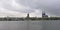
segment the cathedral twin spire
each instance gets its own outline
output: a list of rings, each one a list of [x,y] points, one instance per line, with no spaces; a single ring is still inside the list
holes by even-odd
[[[27,18],[29,18],[29,12],[27,15]]]
[[[42,11],[42,18],[47,18],[49,16],[47,15],[46,14],[46,13]],[[27,15],[27,18],[29,18],[29,12]]]

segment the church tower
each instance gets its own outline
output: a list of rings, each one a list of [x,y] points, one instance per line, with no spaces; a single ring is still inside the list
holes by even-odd
[[[28,13],[26,18],[29,18],[29,13]]]
[[[45,12],[42,12],[42,18],[47,18],[49,16],[45,14]]]

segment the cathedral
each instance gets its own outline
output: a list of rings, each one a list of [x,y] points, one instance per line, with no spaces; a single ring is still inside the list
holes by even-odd
[[[29,18],[29,13],[28,13],[26,18]]]
[[[42,12],[42,18],[48,18],[48,14],[47,16],[45,12]],[[27,18],[31,18],[29,16],[29,12],[26,17]]]
[[[48,15],[45,14],[45,12],[42,12],[42,18],[48,18]]]

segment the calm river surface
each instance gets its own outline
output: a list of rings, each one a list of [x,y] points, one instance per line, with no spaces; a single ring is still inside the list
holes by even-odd
[[[60,30],[60,20],[44,20],[46,21],[41,20],[39,21],[0,21],[0,30]]]

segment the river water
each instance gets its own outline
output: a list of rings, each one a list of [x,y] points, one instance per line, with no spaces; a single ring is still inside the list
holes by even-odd
[[[60,30],[60,20],[47,20],[43,21],[45,20],[42,20],[38,21],[0,21],[0,30]]]

